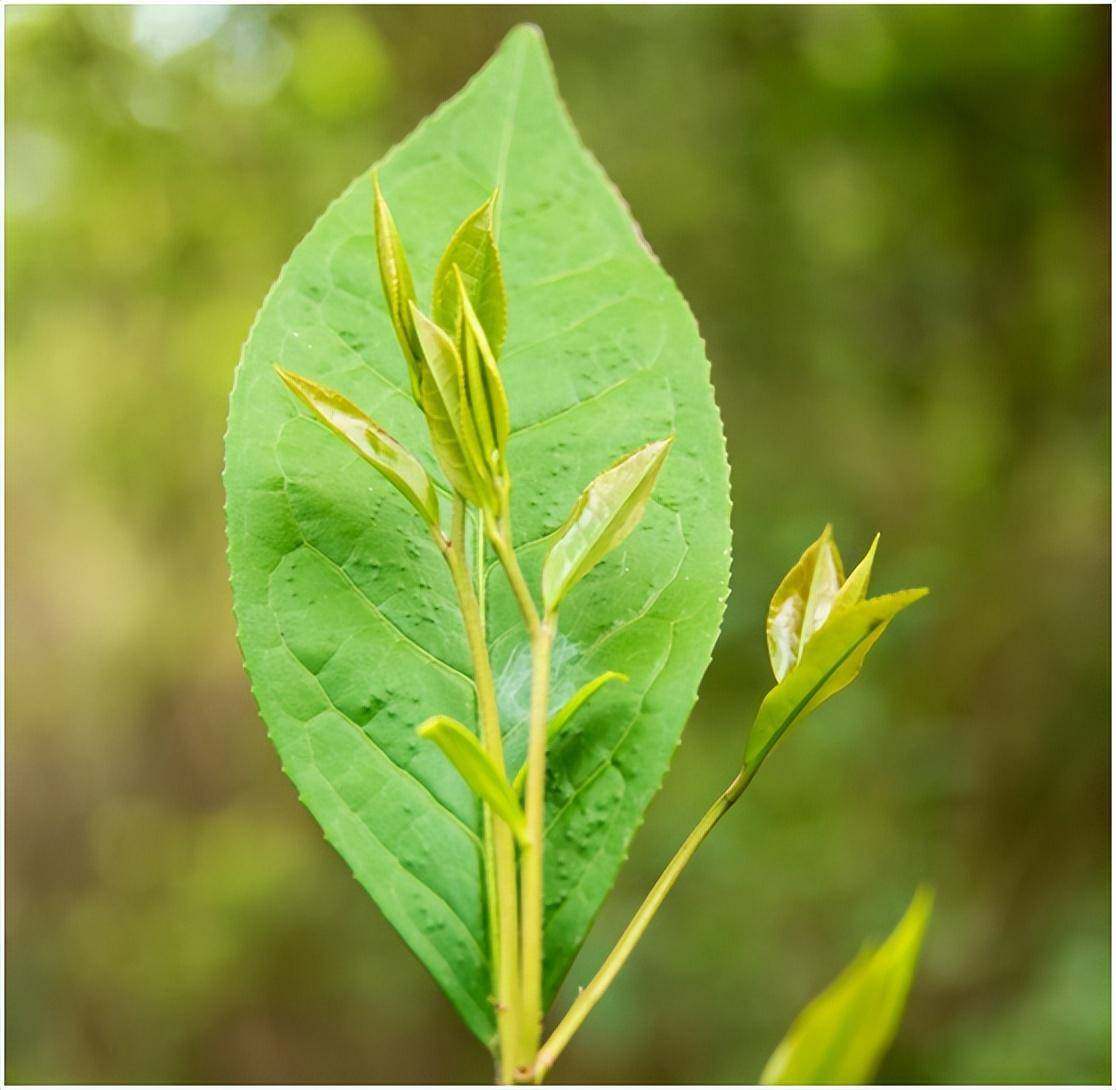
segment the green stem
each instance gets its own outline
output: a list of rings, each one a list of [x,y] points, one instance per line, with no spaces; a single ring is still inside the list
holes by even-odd
[[[544,831],[546,759],[550,663],[555,623],[553,616],[546,616],[534,631],[531,642],[532,680],[526,779],[524,793],[527,838],[520,857],[521,900],[522,1038],[521,1054],[525,1059],[523,1074],[528,1076],[534,1065],[542,1030],[543,851]]]
[[[504,518],[488,525],[489,536],[521,610],[530,637],[532,676],[528,744],[525,766],[524,804],[527,829],[526,843],[520,849],[520,961],[521,979],[520,1063],[517,1075],[521,1080],[530,1081],[542,1032],[543,896],[543,871],[546,753],[548,734],[550,664],[556,621],[550,614],[540,619],[514,550],[509,516],[505,511]]]
[[[485,549],[486,541],[484,523],[480,510],[475,512],[474,531],[474,574],[476,589],[476,596],[479,606],[482,633],[486,633],[487,626],[486,563]]]
[[[512,544],[512,536],[509,521],[506,516],[499,526],[489,525],[488,536],[503,567],[526,624],[530,636],[533,641],[540,625],[539,615],[521,570],[518,559]]]
[[[501,932],[498,889],[495,862],[495,818],[489,806],[485,805],[483,809],[483,841],[484,867],[487,913],[489,924],[490,952],[494,985],[494,990],[499,988],[501,959]],[[487,647],[487,604],[484,524],[480,512],[475,510],[473,570],[481,633]],[[509,1018],[505,1027],[507,1040],[501,1039],[501,1058],[506,1055],[505,1046],[511,1047],[513,1040],[517,1038],[513,1019]]]
[[[502,1082],[512,1082],[517,1064],[517,1048],[520,1037],[520,1001],[518,993],[519,969],[518,963],[519,947],[515,845],[511,831],[505,823],[493,820],[486,806],[486,842],[490,838],[493,852],[485,861],[493,875],[489,888],[496,895],[491,916],[497,948],[494,964],[497,1021]],[[465,545],[465,503],[458,495],[454,502],[450,542],[439,541],[449,565],[461,611],[473,666],[482,744],[498,770],[504,771],[505,767],[495,687],[484,630],[484,618],[469,574]]]
[[[579,994],[546,1043],[538,1053],[532,1074],[535,1082],[541,1082],[594,1006],[602,997],[640,940],[657,911],[703,840],[742,794],[756,772],[754,768],[743,768],[730,785],[717,799],[690,834],[662,873],[593,979]]]

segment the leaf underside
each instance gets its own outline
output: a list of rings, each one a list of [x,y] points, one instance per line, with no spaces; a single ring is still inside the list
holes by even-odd
[[[668,434],[678,437],[641,526],[568,596],[554,653],[553,710],[604,670],[622,670],[632,681],[603,691],[553,744],[548,781],[545,863],[545,990],[549,1003],[592,923],[675,750],[720,626],[729,573],[729,497],[724,442],[702,342],[685,301],[646,247],[615,190],[580,141],[560,101],[540,33],[526,26],[513,31],[481,73],[379,163],[381,185],[396,217],[424,308],[438,257],[459,222],[499,185],[496,221],[509,297],[508,334],[500,365],[511,407],[512,509],[518,552],[531,585],[537,586],[546,536],[560,525],[584,485],[623,453]],[[446,495],[377,280],[370,174],[364,174],[334,202],[298,247],[269,293],[243,351],[231,400],[225,471],[230,562],[238,635],[256,699],[285,771],[333,845],[479,1037],[491,1043],[493,1031],[478,804],[436,746],[415,736],[415,726],[439,712],[476,725],[469,660],[448,574],[422,521],[391,485],[300,409],[273,374],[276,363],[340,390],[414,452]],[[489,576],[488,631],[512,776],[524,760],[530,657],[514,601],[501,574]]]

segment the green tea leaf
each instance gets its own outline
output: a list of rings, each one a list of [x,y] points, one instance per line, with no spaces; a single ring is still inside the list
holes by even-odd
[[[568,723],[580,708],[606,683],[616,680],[626,683],[630,680],[625,674],[615,671],[606,671],[582,686],[548,722],[547,741],[552,740]]]
[[[526,836],[526,820],[518,799],[506,779],[496,768],[476,737],[460,723],[444,714],[430,717],[417,730],[419,735],[435,742],[478,798],[488,803],[494,813],[508,824],[521,844]]]
[[[412,304],[411,312],[423,351],[424,369],[420,386],[423,410],[428,421],[435,455],[452,486],[470,502],[480,506],[489,506],[491,502],[488,469],[482,453],[474,422],[468,408],[463,365],[454,344],[447,334]]]
[[[781,681],[792,667],[800,661],[807,642],[828,616],[844,578],[840,556],[832,539],[832,528],[827,525],[822,534],[805,552],[780,583],[770,603],[767,620],[767,635],[769,654],[776,680]]]
[[[499,187],[500,254],[511,314],[499,368],[512,413],[506,456],[514,481],[510,502],[517,553],[530,585],[537,587],[545,545],[587,481],[615,457],[667,434],[678,436],[642,521],[623,546],[600,563],[567,602],[554,652],[554,707],[605,670],[622,670],[632,682],[604,690],[578,713],[578,727],[548,761],[545,866],[545,988],[553,996],[596,916],[672,758],[720,626],[729,572],[729,495],[723,436],[701,338],[686,303],[647,247],[617,192],[582,144],[558,95],[540,34],[522,27],[511,34],[487,67],[377,166],[417,285],[430,284],[447,241],[465,216]],[[341,390],[412,452],[440,489],[450,483],[435,456],[424,415],[411,397],[409,375],[378,278],[372,176],[366,172],[327,209],[288,261],[264,303],[244,349],[231,400],[225,471],[230,564],[239,638],[252,687],[284,768],[327,837],[478,1036],[491,1042],[494,1022],[481,850],[482,807],[441,753],[415,736],[414,724],[440,712],[468,724],[477,718],[467,647],[445,563],[408,502],[293,404],[272,373],[273,362]],[[490,572],[486,613],[509,769],[521,767],[525,750],[529,656],[518,607],[501,574]]]
[[[828,680],[806,710],[806,714],[847,686],[859,675],[868,652],[882,636],[890,621],[880,624],[855,650]],[[867,554],[841,587],[834,601],[830,617],[834,619],[852,606],[864,600],[871,574],[879,538],[877,534]]]
[[[497,195],[495,191],[478,209],[469,215],[456,231],[446,248],[435,271],[432,301],[432,315],[435,322],[452,335],[456,335],[461,321],[461,298],[454,269],[459,269],[468,294],[495,358],[499,358],[505,341],[508,318],[508,305],[502,269],[493,231],[493,211]]]
[[[848,606],[857,604],[866,597],[880,536],[877,532],[865,556],[842,584],[833,602],[832,611],[837,612]]]
[[[607,682],[617,680],[627,683],[630,679],[625,675],[615,671],[606,671],[584,685],[570,697],[557,713],[550,718],[547,727],[547,738],[548,744],[566,726],[580,708]],[[512,787],[517,796],[521,795],[526,780],[526,765],[523,765],[515,779]]]
[[[336,391],[276,366],[277,373],[290,390],[330,429],[387,478],[414,506],[430,525],[437,527],[439,523],[439,507],[437,494],[429,477],[418,460],[358,408]]]
[[[374,216],[379,278],[399,345],[407,364],[415,403],[420,403],[421,348],[410,309],[417,301],[412,278],[404,249],[389,208],[381,192],[378,175],[373,172]]]
[[[923,587],[867,599],[844,609],[830,618],[807,644],[800,662],[764,698],[748,737],[745,756],[745,765],[756,767],[791,725],[808,714],[850,682],[860,670],[866,655],[895,615],[928,593]]]
[[[766,1065],[759,1082],[769,1085],[864,1084],[872,1079],[899,1026],[933,902],[931,891],[920,887],[900,923],[881,947],[864,949],[835,981],[802,1011]]]
[[[510,423],[510,412],[505,390],[486,335],[469,298],[459,269],[455,266],[462,311],[460,343],[469,408],[481,446],[483,458],[500,491],[506,476],[506,454]]]
[[[545,610],[553,612],[565,596],[605,555],[623,542],[641,520],[660,470],[673,441],[672,437],[652,442],[623,457],[593,480],[580,496],[569,519],[557,532],[543,565],[542,585]]]

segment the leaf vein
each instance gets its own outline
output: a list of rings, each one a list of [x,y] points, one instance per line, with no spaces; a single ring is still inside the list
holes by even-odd
[[[419,787],[430,799],[439,810],[443,812],[480,848],[482,843],[476,832],[469,827],[460,816],[455,813],[440,800],[429,786],[408,768],[397,761],[355,720],[337,705],[322,682],[318,672],[311,669],[297,656],[280,629],[280,639],[284,648],[291,657],[315,682],[330,709],[353,728],[362,739],[405,777]]]

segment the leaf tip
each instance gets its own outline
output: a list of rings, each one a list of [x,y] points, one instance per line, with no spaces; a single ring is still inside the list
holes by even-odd
[[[425,739],[430,738],[436,733],[439,725],[444,717],[439,715],[429,717],[415,728],[417,735]]]
[[[935,900],[935,889],[930,883],[923,881],[917,887],[908,912],[924,920],[928,918],[933,908]]]
[[[672,433],[664,438],[650,442],[645,446],[644,450],[650,454],[652,462],[658,465],[662,464],[671,449],[676,438],[676,435]]]
[[[541,45],[545,42],[545,37],[541,28],[538,24],[531,22],[525,22],[517,25],[510,30],[504,40],[506,44],[510,45],[521,41]]]
[[[304,399],[309,381],[302,376],[285,368],[278,363],[273,363],[273,369],[277,375],[288,389],[297,396]]]
[[[373,201],[374,223],[378,248],[386,243],[383,236],[386,227],[389,232],[393,223],[392,217],[381,187],[378,167],[373,169],[371,175],[373,191]]]

